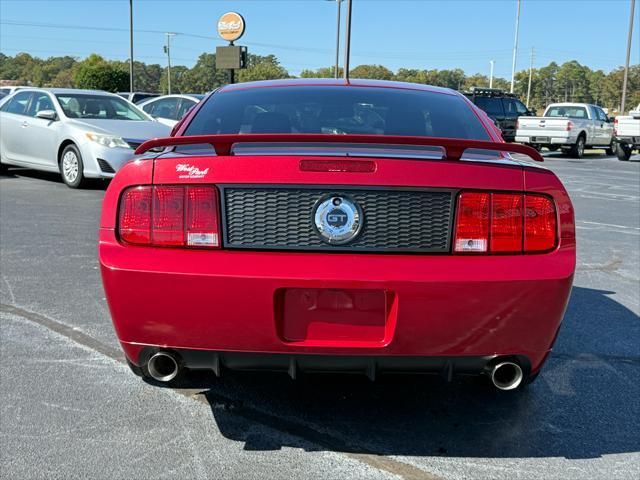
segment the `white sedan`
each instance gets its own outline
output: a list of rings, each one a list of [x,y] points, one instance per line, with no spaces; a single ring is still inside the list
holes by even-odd
[[[153,117],[159,122],[171,127],[175,126],[178,122],[190,109],[205,97],[205,95],[197,94],[177,94],[151,98],[139,103],[138,107]]]

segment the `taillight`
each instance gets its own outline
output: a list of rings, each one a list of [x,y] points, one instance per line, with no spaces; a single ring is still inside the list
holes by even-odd
[[[520,129],[520,125],[519,120],[520,119],[516,120],[516,130],[519,129]]]
[[[523,230],[522,195],[504,194],[492,194],[492,199],[490,239],[490,252],[521,252],[523,244]]]
[[[555,247],[557,240],[557,226],[555,206],[551,198],[542,195],[474,192],[462,192],[458,198],[454,243],[454,253],[531,253],[549,251]]]
[[[488,248],[489,214],[490,194],[486,193],[464,192],[458,198],[457,220],[456,225],[455,248],[455,252],[486,252]]]
[[[550,198],[543,196],[525,195],[525,223],[524,246],[525,252],[537,252],[550,250],[555,246],[557,231],[555,206],[553,202]]]
[[[569,121],[568,120],[566,127],[566,131],[571,131],[573,128],[573,122]]]
[[[614,121],[614,126],[613,135],[616,136],[617,136],[618,122],[618,118],[615,118]]]
[[[121,240],[129,244],[185,247],[186,246],[216,248],[220,247],[219,226],[219,210],[217,189],[212,186],[142,186],[126,189],[121,198],[119,212],[119,235]]]
[[[151,244],[151,218],[152,188],[149,186],[141,186],[139,187],[130,188],[124,192],[121,198],[119,212],[119,230],[120,238],[127,243],[142,244]]]

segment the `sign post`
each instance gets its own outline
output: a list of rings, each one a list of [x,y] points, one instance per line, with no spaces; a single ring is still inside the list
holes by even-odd
[[[234,41],[238,40],[243,34],[245,30],[245,22],[243,17],[239,14],[235,12],[227,12],[218,19],[217,30],[220,37],[225,40],[229,41],[229,46],[216,47],[216,69],[229,69],[229,80],[232,85],[235,81],[235,70],[247,67],[247,47],[234,45]]]

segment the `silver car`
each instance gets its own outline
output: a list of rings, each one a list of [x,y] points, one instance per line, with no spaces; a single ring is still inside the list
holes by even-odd
[[[1,101],[0,108],[0,166],[13,165],[48,171],[60,172],[65,183],[72,188],[79,188],[86,178],[110,178],[127,162],[134,158],[133,150],[143,142],[152,138],[168,136],[171,128],[158,122],[135,106],[117,95],[99,91],[64,89],[29,89],[20,90]]]
[[[177,94],[175,95],[168,95],[147,99],[137,104],[141,109],[153,117],[161,123],[173,127],[184,117],[188,111],[205,97],[205,95],[199,94]]]

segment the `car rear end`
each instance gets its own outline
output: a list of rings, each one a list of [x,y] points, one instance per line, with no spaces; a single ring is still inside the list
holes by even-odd
[[[551,146],[555,145],[564,146],[569,146],[575,144],[579,131],[576,130],[574,122],[567,118],[528,117],[519,117],[517,123],[515,140],[520,143],[531,144],[543,146]]]
[[[244,103],[242,87],[227,87],[196,109],[179,129],[179,136],[164,143],[211,143],[217,152],[201,147],[182,148],[125,166],[112,182],[106,194],[100,230],[100,258],[104,284],[117,335],[131,364],[161,381],[173,377],[154,367],[209,369],[219,374],[223,368],[283,370],[295,377],[299,371],[356,371],[372,377],[385,372],[428,372],[446,375],[491,373],[500,365],[515,365],[523,378],[535,375],[546,358],[558,332],[570,292],[575,264],[574,212],[566,192],[554,174],[531,164],[515,161],[492,149],[531,150],[519,145],[506,146],[461,97],[447,91],[410,91],[403,87],[317,85],[342,99],[324,110],[343,116],[354,109],[343,104],[365,105],[369,118],[367,130],[381,129],[381,135],[354,135],[353,118],[343,124],[320,120],[316,133],[285,132],[283,117],[270,115],[260,131],[257,115],[285,111],[290,118],[315,108],[310,100],[325,92],[303,90],[309,85],[261,87],[262,101]],[[436,105],[417,127],[410,124],[412,95],[423,95],[426,103]],[[429,134],[448,132],[464,140],[403,134],[419,133],[425,118]],[[235,115],[229,108],[235,103],[242,114],[226,133],[220,124]],[[394,104],[405,104],[403,121],[392,128]],[[289,103],[266,99],[272,93],[292,99]],[[341,135],[328,135],[323,129],[349,129]],[[451,113],[464,122],[453,129]],[[190,135],[214,133],[193,139]]]
[[[615,118],[614,123],[614,134],[616,142],[625,148],[630,150],[640,148],[640,104],[637,109],[630,112],[628,116],[620,116]]]

